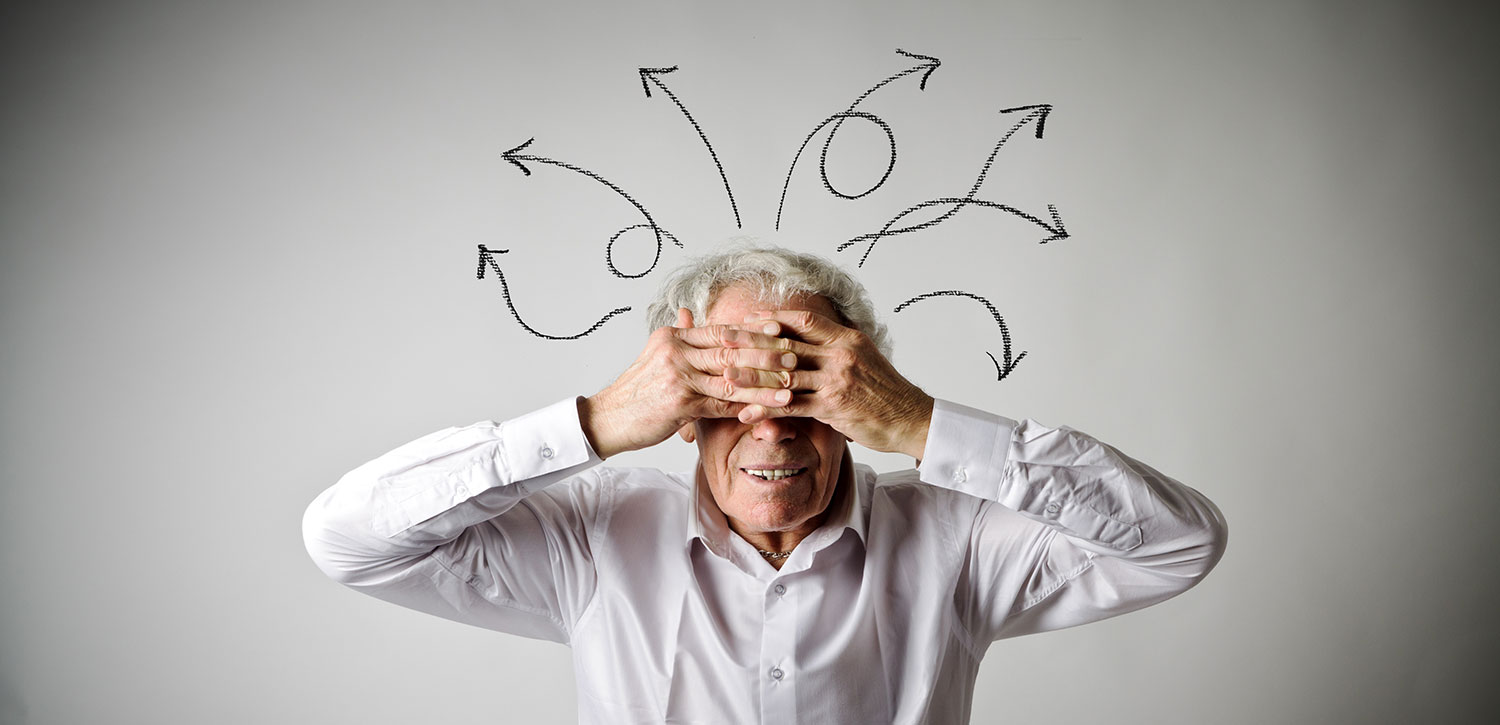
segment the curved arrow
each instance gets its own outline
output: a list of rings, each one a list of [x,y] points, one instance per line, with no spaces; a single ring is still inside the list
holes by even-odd
[[[663,82],[659,76],[676,71],[678,66],[667,68],[638,68],[644,93],[648,98],[652,96],[650,84],[653,83],[674,102],[696,131],[706,147],[718,171],[736,220],[737,228],[742,228],[741,217],[723,166],[702,128],[677,97]]]
[[[949,197],[925,201],[906,209],[891,220],[882,231],[853,238],[837,247],[837,251],[842,251],[860,242],[868,241],[869,245],[857,266],[862,267],[879,239],[889,233],[889,228],[902,218],[912,213],[935,205],[950,204],[958,206],[975,206],[994,209],[1009,213],[1037,225],[1052,235],[1038,242],[1042,244],[1067,238],[1069,235],[1054,205],[1047,205],[1053,221],[1051,225],[1032,215],[1010,206],[990,201],[956,197]],[[900,232],[916,231],[930,227],[945,219],[947,215],[932,220],[901,229]]]
[[[502,286],[502,294],[511,313],[518,323],[529,332],[541,338],[551,340],[567,340],[578,339],[595,331],[613,317],[631,310],[629,306],[614,309],[584,331],[573,335],[559,336],[546,334],[535,329],[523,320],[516,309],[503,273],[492,255],[508,253],[507,249],[488,249],[485,244],[480,244],[478,266],[476,278],[482,280],[487,266],[493,269]]]
[[[1036,120],[1036,138],[1043,138],[1045,122],[1053,107],[1049,104],[1032,105],[1002,109],[999,113],[1006,114],[1024,111],[1030,111],[1007,130],[992,149],[972,187],[963,199],[954,203],[941,215],[924,223],[893,229],[893,225],[903,217],[921,208],[934,205],[945,200],[934,200],[908,209],[886,224],[879,232],[862,235],[840,245],[836,250],[841,251],[859,242],[867,241],[871,244],[860,261],[861,267],[875,243],[884,237],[917,231],[931,227],[952,217],[961,209],[968,205],[995,206],[992,202],[976,201],[975,197],[986,178],[1000,150],[1013,135],[1031,121]],[[1054,207],[1049,206],[1057,229],[1040,224],[1053,235],[1041,243],[1062,239],[1068,236]],[[1029,215],[1021,214],[1026,219],[1041,223]]]
[[[635,275],[624,274],[617,269],[613,263],[611,256],[612,242],[623,232],[643,225],[637,225],[617,232],[606,247],[606,264],[612,273],[623,278],[640,278],[653,271],[660,258],[661,249],[664,235],[671,239],[679,248],[683,246],[680,241],[663,231],[644,207],[620,187],[593,172],[569,163],[533,155],[526,155],[519,153],[533,142],[534,138],[503,153],[502,158],[513,164],[529,177],[532,172],[523,162],[527,161],[553,165],[579,173],[602,183],[632,204],[646,220],[646,226],[653,231],[657,247],[655,257],[651,265],[645,271]]]
[[[1006,378],[1028,352],[1024,351],[1012,360],[1011,340],[1007,325],[993,304],[983,297],[968,292],[957,290],[940,290],[916,296],[898,305],[893,312],[898,313],[914,303],[922,300],[940,296],[956,296],[970,298],[983,304],[990,313],[1001,331],[1005,363],[1003,367],[990,352],[986,351],[997,371],[997,382]]]
[[[893,137],[890,144],[891,160],[885,176],[871,188],[856,196],[848,196],[841,193],[828,182],[826,171],[826,162],[828,147],[843,123],[860,103],[879,89],[906,76],[925,70],[919,83],[919,89],[924,90],[929,77],[942,64],[937,58],[908,52],[897,48],[897,53],[910,58],[921,60],[919,64],[899,72],[883,80],[861,94],[843,111],[824,120],[805,138],[795,155],[786,177],[778,206],[775,228],[779,230],[786,197],[795,168],[806,148],[816,134],[831,122],[837,123],[825,143],[822,156],[824,183],[831,193],[848,198],[857,198],[872,192],[884,183],[895,160],[895,149]],[[889,131],[889,126],[868,113],[860,116],[875,121]]]

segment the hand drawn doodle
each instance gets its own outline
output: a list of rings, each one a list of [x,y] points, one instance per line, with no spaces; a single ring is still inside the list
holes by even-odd
[[[660,261],[664,236],[680,248],[684,247],[674,236],[659,227],[646,209],[620,187],[595,173],[572,164],[539,156],[519,153],[534,142],[533,138],[503,153],[501,157],[513,164],[527,176],[531,176],[532,172],[522,161],[528,161],[558,166],[587,176],[603,184],[631,203],[645,219],[646,224],[627,227],[615,233],[606,245],[605,254],[606,265],[613,275],[623,278],[640,278],[650,273]],[[652,263],[646,270],[636,274],[628,274],[621,271],[615,265],[612,257],[613,245],[620,236],[627,232],[639,228],[651,229],[655,239],[656,247]]]
[[[806,137],[799,148],[789,168],[778,205],[775,229],[780,229],[787,193],[797,164],[808,145],[817,134],[830,124],[834,124],[823,145],[819,165],[822,182],[829,192],[844,199],[857,199],[874,192],[888,180],[896,160],[896,145],[893,131],[884,120],[874,114],[854,110],[858,105],[879,89],[903,77],[925,70],[919,84],[919,89],[925,91],[927,80],[941,64],[938,59],[897,49],[897,53],[910,58],[921,60],[922,63],[892,75],[861,94],[844,110],[832,115],[817,125]],[[834,138],[847,120],[856,118],[870,122],[880,127],[886,133],[889,151],[889,162],[882,177],[873,186],[857,194],[847,194],[834,187],[828,177],[827,168],[828,152]]]
[[[916,296],[896,306],[893,312],[897,314],[917,301],[942,296],[952,296],[965,297],[982,303],[990,313],[998,326],[1002,336],[1004,365],[997,361],[993,354],[986,351],[997,371],[997,382],[1005,379],[1028,352],[1024,351],[1013,359],[1010,333],[1004,320],[992,303],[984,297],[960,290],[940,290]]]
[[[909,75],[920,74],[918,89],[925,92],[928,79],[941,64],[938,59],[897,49],[896,53],[919,62],[888,77],[858,95],[852,103],[818,123],[802,141],[784,178],[774,226],[780,231],[790,186],[798,164],[812,141],[827,129],[818,163],[822,184],[829,193],[843,199],[861,199],[885,185],[893,172],[896,159],[896,139],[892,126],[879,116],[858,107],[878,90]],[[1055,205],[1047,205],[1050,221],[1002,203],[977,197],[1002,148],[1028,124],[1035,124],[1035,137],[1042,140],[1052,104],[1036,104],[1000,109],[1000,115],[1016,119],[994,145],[967,194],[943,196],[912,204],[875,231],[851,238],[836,247],[840,252],[863,242],[866,246],[857,266],[863,267],[878,243],[885,238],[930,229],[970,207],[992,209],[1034,224],[1046,233],[1040,244],[1070,238]],[[682,243],[658,224],[647,209],[617,185],[578,165],[523,152],[534,142],[534,138],[501,154],[527,176],[533,174],[527,163],[548,164],[590,177],[621,196],[639,211],[645,222],[627,226],[613,234],[605,245],[606,267],[617,277],[631,279],[646,276],[660,263],[664,238],[682,249]],[[829,149],[846,122],[858,120],[880,128],[885,134],[889,158],[881,178],[868,188],[851,191],[835,187],[828,174]],[[722,162],[701,125],[663,79],[679,69],[674,67],[636,68],[646,98],[654,97],[653,86],[671,100],[694,129],[716,167],[738,229],[743,227],[741,214]],[[1006,379],[1028,352],[1013,356],[1010,330],[995,306],[982,296],[961,290],[946,289],[922,294],[896,305],[895,314],[920,301],[937,297],[963,297],[983,304],[1000,330],[1003,346],[1002,359],[986,351],[997,372],[997,382]],[[632,309],[629,305],[612,310],[583,331],[569,335],[553,335],[537,331],[518,314],[506,279],[495,257],[510,250],[492,249],[480,244],[477,277],[482,280],[488,268],[494,272],[512,316],[529,333],[548,340],[574,340],[594,332],[611,319]],[[613,261],[614,246],[626,233],[648,229],[657,243],[651,266],[635,274],[623,273]],[[937,207],[941,213],[925,221],[914,221],[913,214]]]
[[[691,124],[706,147],[718,171],[734,215],[737,229],[743,227],[739,211],[734,196],[723,167],[713,147],[702,128],[678,98],[665,84],[660,76],[676,71],[679,67],[673,66],[668,68],[639,68],[638,71],[645,94],[648,98],[652,96],[651,87],[653,83],[673,101]]]
[[[551,335],[537,330],[522,319],[515,306],[503,272],[494,258],[494,255],[508,253],[509,249],[489,249],[483,244],[478,245],[479,254],[476,278],[480,280],[484,279],[486,268],[491,268],[500,282],[504,299],[512,315],[521,326],[533,335],[550,340],[569,340],[578,339],[595,331],[615,316],[631,310],[628,306],[615,309],[605,315],[584,331],[571,335]]]
[[[1007,114],[1024,111],[1028,112],[1001,137],[990,153],[969,192],[963,197],[946,197],[925,201],[905,209],[885,224],[880,231],[855,237],[837,247],[838,252],[862,242],[868,242],[867,247],[858,264],[862,268],[878,241],[885,237],[927,229],[949,219],[961,209],[971,206],[995,209],[1009,213],[1035,224],[1051,235],[1041,240],[1041,244],[1066,239],[1069,235],[1054,205],[1047,205],[1052,221],[1051,226],[1035,216],[1006,205],[975,198],[992,166],[999,151],[1013,135],[1028,123],[1036,120],[1036,139],[1042,139],[1046,120],[1053,107],[1049,103],[1001,109],[1000,113]],[[899,228],[893,228],[902,218],[921,210],[938,205],[949,205],[948,209],[940,215],[928,221]]]

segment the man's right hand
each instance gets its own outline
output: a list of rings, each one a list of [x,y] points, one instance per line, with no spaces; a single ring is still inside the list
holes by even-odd
[[[694,328],[690,311],[679,308],[677,325],[654,330],[640,356],[610,386],[579,402],[580,421],[591,446],[601,458],[654,445],[701,418],[735,418],[746,405],[754,404],[776,409],[790,402],[789,390],[737,387],[724,378],[726,368],[752,368],[769,371],[792,370],[797,366],[795,356],[785,350],[786,339],[737,326],[717,325]]]

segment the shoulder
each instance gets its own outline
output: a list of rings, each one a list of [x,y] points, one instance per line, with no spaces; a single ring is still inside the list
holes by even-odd
[[[922,481],[918,470],[908,469],[876,474],[867,467],[859,466],[869,471],[868,488],[861,491],[867,507],[873,510],[889,509],[912,515],[942,519],[952,524],[973,521],[984,501],[979,498],[947,488]]]

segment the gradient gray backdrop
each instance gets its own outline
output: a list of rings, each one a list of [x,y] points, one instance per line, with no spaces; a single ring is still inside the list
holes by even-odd
[[[533,136],[531,151],[591,168],[629,191],[690,248],[663,252],[667,267],[735,232],[717,177],[690,125],[666,98],[642,94],[636,66],[682,66],[666,80],[709,134],[736,189],[748,234],[768,235],[785,168],[806,132],[880,79],[908,66],[897,47],[943,59],[924,93],[904,79],[866,101],[896,128],[901,157],[888,187],[855,203],[821,193],[813,165],[800,167],[788,204],[785,243],[852,262],[832,247],[919,199],[965,192],[1014,105],[1055,103],[1043,141],[1021,133],[1002,152],[981,196],[1040,213],[1056,203],[1073,238],[1042,247],[1026,222],[976,209],[924,235],[884,242],[860,271],[884,311],[921,292],[958,287],[993,299],[1027,358],[1000,384],[984,351],[1001,352],[997,331],[982,307],[947,298],[891,316],[899,366],[931,392],[1005,414],[1088,430],[1209,494],[1232,524],[1228,557],[1198,590],[1135,616],[993,646],[979,678],[975,722],[1248,723],[1482,722],[1495,712],[1495,567],[1497,185],[1494,15],[1444,3],[923,2],[767,3],[54,3],[1,10],[0,241],[0,723],[531,723],[575,718],[569,651],[414,614],[340,588],[312,567],[299,540],[302,508],[348,468],[438,427],[509,416],[605,385],[641,347],[644,302],[660,275],[619,281],[603,268],[603,241],[636,213],[598,183],[543,166],[526,178],[499,154]],[[518,305],[537,328],[570,333],[622,303],[638,307],[582,341],[544,344],[508,316],[494,280],[473,278],[476,243],[500,248]],[[834,147],[843,184],[867,180],[884,142],[865,125]],[[675,441],[626,462],[684,466],[692,452]],[[639,237],[620,243],[618,263],[644,270],[654,248]]]

